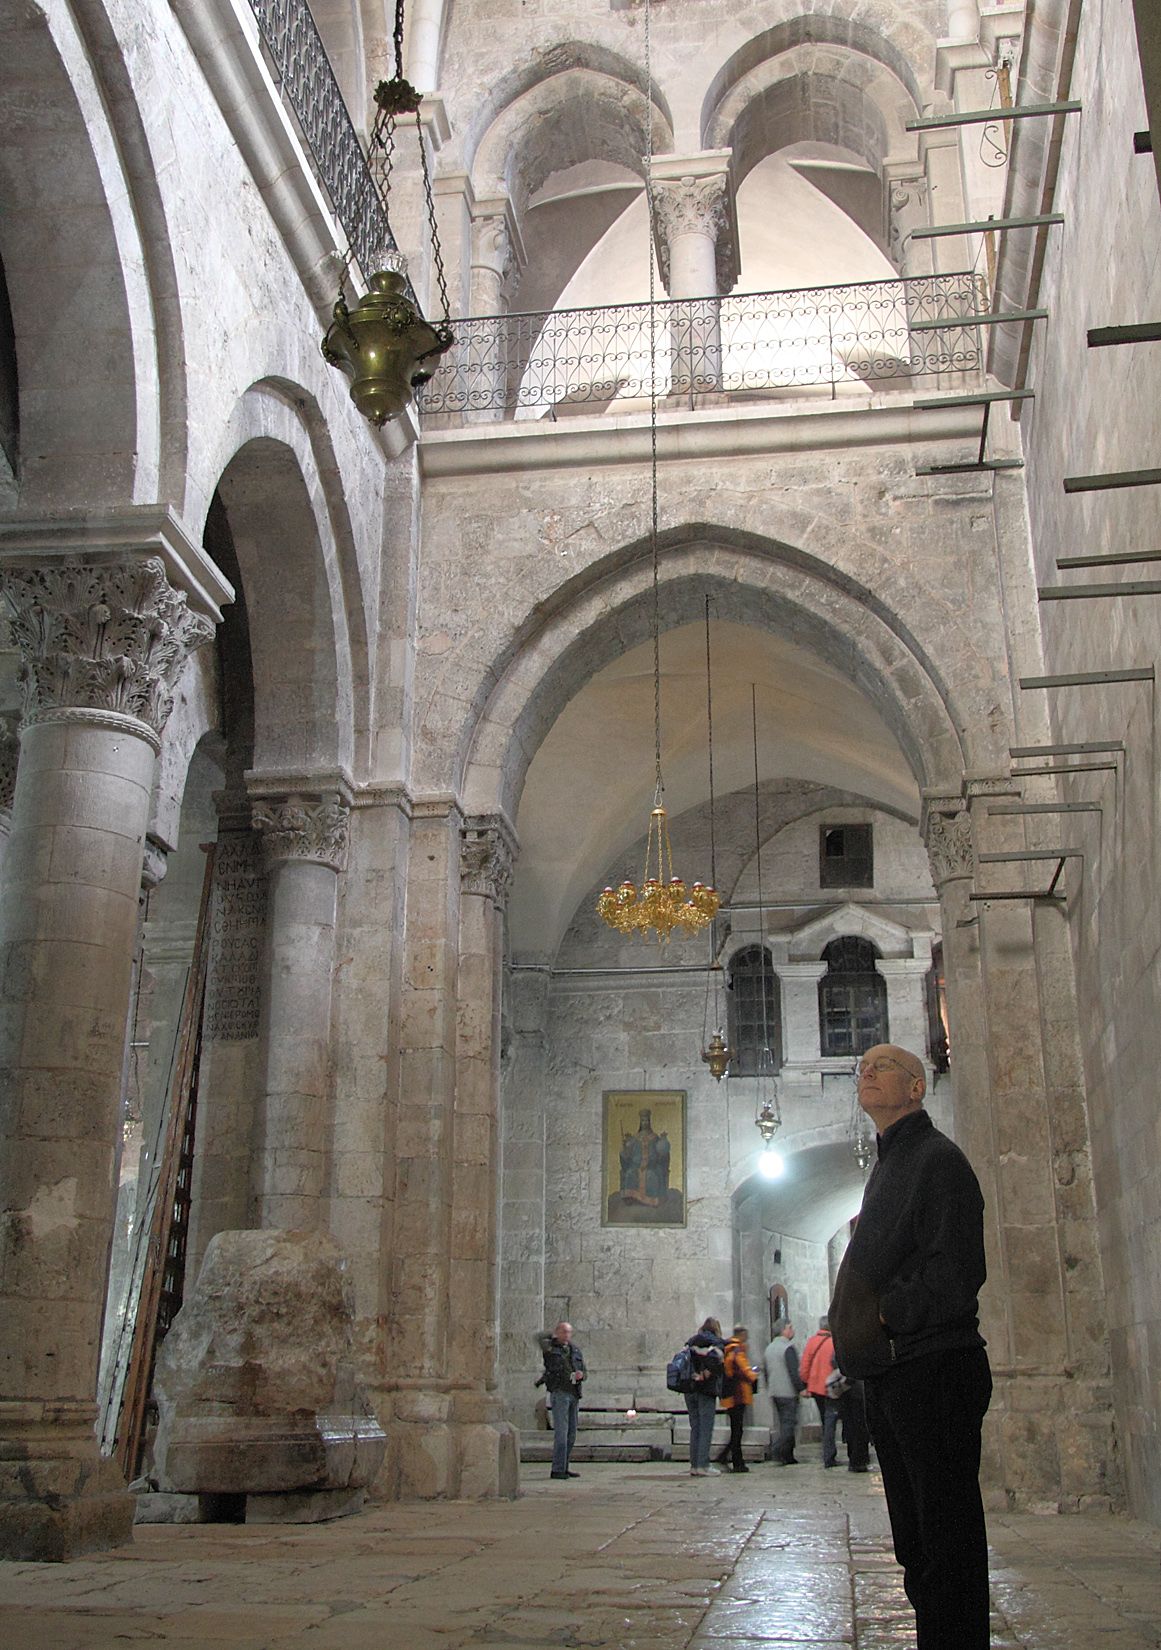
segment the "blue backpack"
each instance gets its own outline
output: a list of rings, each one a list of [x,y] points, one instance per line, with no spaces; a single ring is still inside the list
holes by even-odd
[[[685,1393],[694,1389],[692,1355],[689,1346],[682,1346],[676,1354],[668,1361],[666,1372],[666,1385],[669,1390]]]

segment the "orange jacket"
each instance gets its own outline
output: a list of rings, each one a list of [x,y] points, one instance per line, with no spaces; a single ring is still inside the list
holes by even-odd
[[[806,1388],[812,1396],[825,1398],[827,1394],[826,1380],[835,1367],[835,1356],[833,1342],[829,1331],[818,1331],[808,1339],[804,1348],[799,1368],[800,1377],[806,1384]]]
[[[728,1381],[732,1376],[733,1382],[730,1396],[723,1396],[721,1402],[723,1409],[732,1409],[735,1405],[746,1406],[751,1404],[759,1372],[750,1364],[747,1343],[731,1338],[726,1344],[724,1356],[724,1374]]]

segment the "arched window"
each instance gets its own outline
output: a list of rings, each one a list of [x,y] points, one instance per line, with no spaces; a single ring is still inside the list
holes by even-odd
[[[729,983],[729,1043],[731,1050],[729,1073],[735,1076],[757,1076],[762,1049],[768,1042],[775,1071],[782,1066],[780,998],[778,977],[774,972],[768,951],[761,947],[750,947],[736,953],[730,964]]]
[[[886,984],[874,965],[880,952],[872,942],[857,936],[842,936],[828,943],[822,954],[828,970],[819,982],[820,1047],[823,1057],[855,1055],[876,1044],[889,1041]]]

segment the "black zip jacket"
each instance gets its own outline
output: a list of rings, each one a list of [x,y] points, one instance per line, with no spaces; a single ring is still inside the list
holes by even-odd
[[[881,1375],[894,1364],[942,1349],[985,1345],[978,1329],[978,1293],[986,1277],[983,1238],[983,1198],[975,1175],[963,1152],[935,1127],[925,1110],[905,1115],[878,1138],[878,1160],[867,1183],[860,1215],[837,1275],[829,1315],[838,1366],[850,1379]]]
[[[587,1373],[584,1359],[580,1349],[574,1342],[563,1343],[548,1335],[541,1337],[540,1342],[544,1363],[544,1371],[534,1384],[544,1384],[548,1392],[561,1390],[572,1392],[579,1400],[582,1394],[581,1383],[573,1380],[574,1372],[579,1372],[583,1378]]]

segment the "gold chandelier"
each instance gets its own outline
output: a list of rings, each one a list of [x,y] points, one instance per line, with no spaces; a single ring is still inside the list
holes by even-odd
[[[640,889],[628,878],[617,887],[606,886],[597,903],[597,912],[608,925],[626,935],[655,935],[660,943],[667,943],[675,928],[682,928],[689,934],[696,934],[711,922],[720,905],[720,898],[715,889],[697,881],[688,889],[681,877],[674,874],[666,808],[660,803],[660,786],[657,800],[650,817],[644,869]]]
[[[715,888],[696,881],[688,889],[682,878],[674,874],[667,815],[663,800],[660,694],[657,402],[655,269],[653,249],[654,206],[652,184],[652,109],[646,106],[645,194],[647,203],[650,313],[649,342],[650,382],[652,622],[654,694],[654,741],[655,775],[654,802],[648,828],[644,869],[640,889],[628,878],[616,888],[607,885],[596,903],[597,914],[612,928],[628,936],[655,935],[660,943],[667,943],[676,927],[695,935],[713,920],[721,901]],[[646,11],[646,83],[651,95],[652,81],[649,54],[649,7]]]

